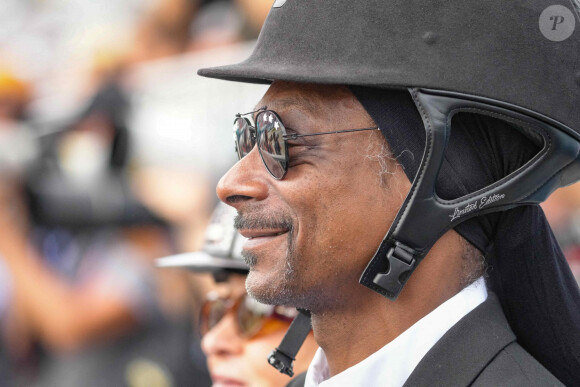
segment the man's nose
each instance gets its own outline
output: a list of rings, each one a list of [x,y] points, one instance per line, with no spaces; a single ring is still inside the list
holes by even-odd
[[[204,335],[201,342],[201,346],[203,351],[207,357],[214,356],[225,356],[238,355],[243,352],[243,344],[245,339],[239,333],[235,320],[235,317],[231,312],[221,319],[221,321]]]
[[[270,177],[263,163],[256,145],[248,154],[234,165],[220,180],[217,186],[216,191],[219,198],[225,203],[234,207],[238,208],[240,204],[253,200],[262,200],[266,198],[268,193],[268,182]]]

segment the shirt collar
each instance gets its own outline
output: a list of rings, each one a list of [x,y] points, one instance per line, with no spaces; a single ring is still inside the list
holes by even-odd
[[[319,347],[308,369],[305,382],[305,387],[363,386],[376,385],[378,380],[382,386],[402,386],[422,358],[448,330],[466,315],[487,299],[487,290],[483,276],[429,313],[388,344],[359,363],[330,378],[327,360],[323,350]]]

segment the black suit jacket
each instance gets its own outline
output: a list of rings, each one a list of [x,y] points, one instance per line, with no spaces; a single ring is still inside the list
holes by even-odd
[[[508,386],[564,386],[516,342],[516,337],[509,326],[496,296],[490,292],[488,299],[454,325],[426,354],[406,381],[403,387],[434,387],[487,386],[491,387]],[[287,386],[296,387],[304,385],[304,375],[300,375]],[[379,380],[376,385],[381,385]]]

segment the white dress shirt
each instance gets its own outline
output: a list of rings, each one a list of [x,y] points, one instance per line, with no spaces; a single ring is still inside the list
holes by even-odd
[[[382,386],[399,387],[403,385],[422,358],[448,330],[462,318],[487,299],[487,289],[483,277],[473,283],[429,313],[388,344],[359,363],[332,377],[330,375],[327,361],[324,351],[319,347],[308,369],[305,382],[305,387],[330,387],[359,386],[363,387],[376,386]]]

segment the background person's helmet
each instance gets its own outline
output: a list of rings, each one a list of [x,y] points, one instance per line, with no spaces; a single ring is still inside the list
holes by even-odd
[[[240,234],[234,227],[234,219],[236,215],[236,210],[225,204],[220,202],[213,212],[210,222],[206,230],[203,248],[199,251],[179,254],[157,259],[156,263],[158,267],[180,267],[196,272],[211,272],[218,276],[222,273],[232,273],[247,274],[249,269],[241,255],[243,244],[247,239]]]
[[[409,194],[391,228],[361,278],[362,284],[392,299],[396,298],[412,272],[436,241],[445,231],[474,216],[543,201],[556,189],[580,180],[580,4],[577,0],[480,1],[476,0],[418,1],[338,1],[276,0],[263,28],[252,56],[242,63],[199,70],[201,76],[244,82],[268,83],[274,80],[404,89],[409,90],[424,122],[427,138],[424,157]],[[513,123],[542,150],[522,167],[492,185],[451,201],[439,198],[435,192],[435,184],[450,134],[451,116],[463,111],[480,113]],[[495,198],[480,208],[472,204]],[[461,216],[452,216],[459,210]]]

